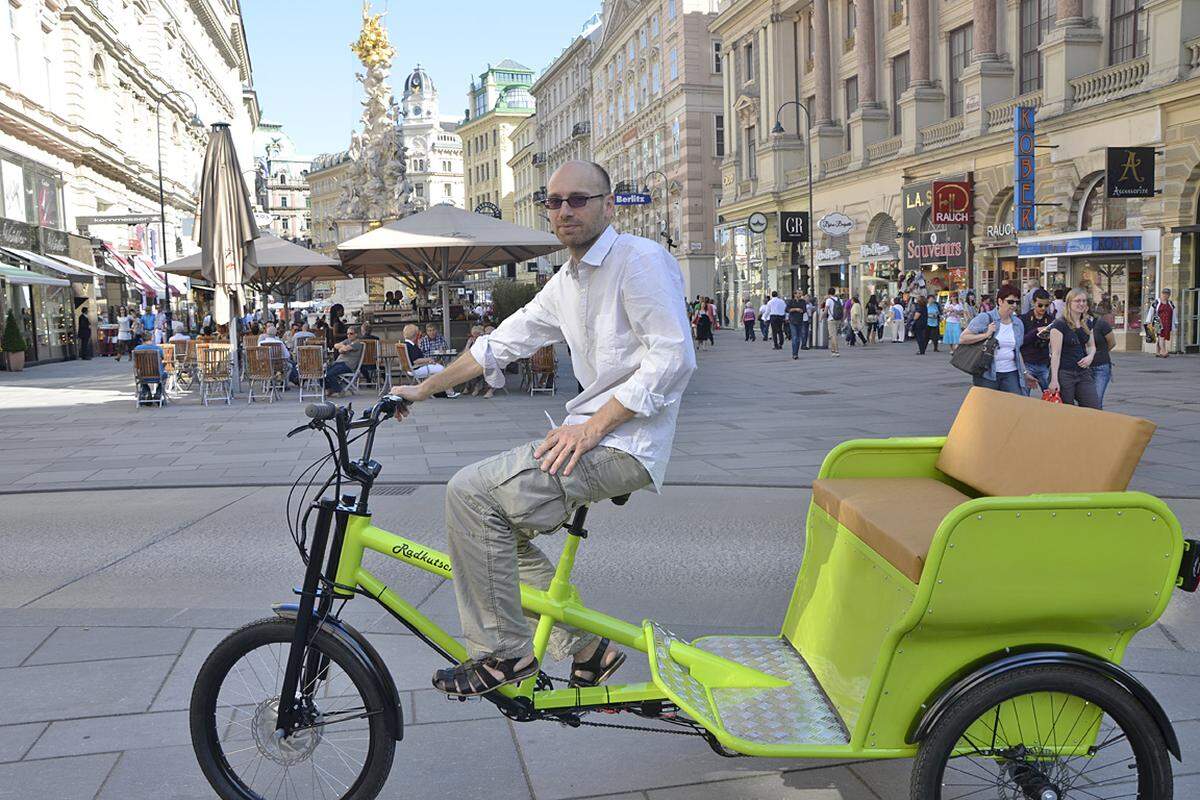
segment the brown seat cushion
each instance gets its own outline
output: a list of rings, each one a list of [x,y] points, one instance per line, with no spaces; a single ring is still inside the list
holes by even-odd
[[[849,478],[845,479],[819,479],[813,482],[813,501],[914,582],[919,581],[932,539],[939,524],[949,511],[971,498],[949,486],[929,478]]]
[[[1125,491],[1156,426],[1148,420],[1113,413],[1053,403],[973,386],[961,406],[936,464],[940,471],[988,496],[1023,496],[1037,493]]]

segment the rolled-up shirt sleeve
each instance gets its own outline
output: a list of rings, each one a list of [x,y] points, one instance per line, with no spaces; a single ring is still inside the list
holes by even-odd
[[[668,301],[684,294],[677,263],[665,252],[644,257],[630,267],[621,289],[621,301],[634,334],[647,350],[638,367],[614,394],[614,398],[638,417],[650,417],[679,402],[696,364],[690,328],[681,303]]]
[[[490,334],[479,337],[470,349],[471,356],[484,368],[484,379],[490,387],[497,388],[504,386],[503,369],[511,362],[521,358],[527,358],[543,346],[556,343],[563,340],[551,282],[546,285],[529,303],[507,318]]]

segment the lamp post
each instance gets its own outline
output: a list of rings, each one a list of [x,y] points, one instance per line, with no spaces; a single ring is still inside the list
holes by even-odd
[[[165,200],[162,158],[161,135],[162,130],[161,121],[161,106],[165,100],[173,95],[184,97],[191,103],[193,113],[188,126],[195,128],[203,128],[204,126],[197,113],[197,105],[194,99],[187,93],[181,90],[171,90],[159,96],[155,106],[157,141],[158,175],[158,185],[160,197],[160,218],[162,247],[165,315],[164,338],[169,337],[171,322],[170,289],[168,279],[168,275],[165,269],[168,252],[165,217]]]
[[[663,185],[663,193],[665,217],[665,228],[664,235],[668,252],[675,246],[671,237],[669,196],[669,182],[667,176],[662,172],[658,170],[652,170],[645,175],[643,179],[643,193],[650,194],[649,181],[650,177],[657,175],[661,177]]]
[[[809,220],[807,233],[808,243],[808,267],[810,272],[811,290],[815,291],[815,283],[816,267],[814,255],[814,237],[812,229],[815,217],[815,209],[813,205],[813,187],[811,149],[811,121],[810,112],[804,104],[796,100],[785,101],[778,109],[774,125],[771,131],[772,136],[782,136],[785,132],[780,120],[780,115],[787,106],[794,105],[803,111],[805,116],[805,128],[808,133],[808,138],[804,141],[808,168],[807,182],[808,188],[808,202]]]

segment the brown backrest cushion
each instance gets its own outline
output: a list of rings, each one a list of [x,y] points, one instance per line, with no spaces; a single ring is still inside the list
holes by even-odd
[[[1038,493],[1124,491],[1156,427],[1148,420],[1119,414],[1054,403],[973,386],[961,406],[936,464],[940,471],[988,496],[1020,496]]]

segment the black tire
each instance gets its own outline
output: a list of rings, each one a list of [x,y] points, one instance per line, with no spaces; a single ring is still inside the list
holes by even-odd
[[[1110,753],[1130,753],[1127,760],[1112,760],[1110,756],[1079,756],[1050,760],[1026,759],[1049,773],[1065,800],[1117,797],[1145,800],[1173,800],[1173,777],[1165,741],[1152,715],[1127,691],[1113,681],[1088,670],[1075,667],[1050,665],[1025,668],[990,678],[950,708],[921,744],[914,764],[911,781],[911,800],[950,800],[963,795],[975,800],[1012,800],[1027,796],[992,753],[1042,736],[1026,731],[1019,733],[1020,742],[1009,741],[1011,734],[1002,724],[989,726],[1002,740],[986,745],[979,757],[966,754],[951,758],[961,741],[978,747],[980,743],[965,734],[978,720],[983,726],[1009,702],[1038,693],[1053,692],[1093,704],[1101,711],[1099,743],[1119,747]],[[995,778],[994,788],[969,789],[972,778],[982,787],[989,787],[988,778]],[[1009,706],[1009,713],[1021,713],[1022,703]],[[948,764],[953,776],[953,784],[946,776]],[[1042,718],[1041,725],[1054,729]],[[1136,774],[1136,793],[1132,781]]]
[[[258,745],[259,762],[248,782],[230,763],[226,753],[222,745],[222,729],[233,731],[233,725],[240,725],[251,739],[260,728],[258,713],[244,723],[235,721],[237,715],[253,710],[251,703],[220,706],[230,718],[218,722],[218,703],[227,677],[240,661],[261,648],[269,648],[266,659],[261,655],[248,661],[257,676],[256,664],[266,663],[270,673],[272,663],[286,663],[295,624],[293,619],[267,618],[248,624],[226,637],[211,653],[199,671],[191,696],[190,727],[193,746],[201,770],[222,800],[258,800],[263,796],[252,788],[264,763],[269,766],[263,780],[271,777],[276,766],[289,782],[292,767],[311,771],[315,797],[328,796],[329,791],[343,800],[370,800],[380,793],[391,769],[395,747],[383,715],[388,706],[378,683],[356,657],[336,638],[321,630],[310,645],[330,661],[325,683],[333,684],[343,675],[362,701],[364,711],[371,712],[363,718],[313,728],[316,741],[307,757],[299,756],[293,764],[279,764]],[[346,763],[349,772],[344,780],[319,774],[314,753],[325,742],[339,755],[343,752],[336,743],[348,744],[349,739],[334,739],[349,733],[366,733],[365,755],[360,769]],[[264,704],[276,698],[260,683],[252,691],[262,695]],[[252,747],[246,747],[250,752],[251,759],[257,755]],[[353,741],[361,741],[364,736],[355,736]],[[244,682],[248,692],[251,688],[250,682]],[[264,720],[270,708],[263,710]],[[315,792],[318,784],[322,793]]]

